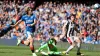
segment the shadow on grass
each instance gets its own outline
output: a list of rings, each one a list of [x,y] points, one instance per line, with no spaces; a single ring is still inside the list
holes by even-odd
[[[63,56],[61,55],[57,55],[51,54],[53,55],[49,54],[51,55],[40,55],[43,56]]]
[[[91,56],[89,55],[75,55],[78,56]]]
[[[51,54],[53,55],[47,55],[50,56],[67,56],[65,55],[57,55]],[[89,55],[75,55],[78,56],[91,56]],[[47,56],[45,55],[40,55],[43,56]]]

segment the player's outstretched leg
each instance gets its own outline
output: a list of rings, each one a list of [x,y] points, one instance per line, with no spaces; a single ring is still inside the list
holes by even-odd
[[[68,49],[66,51],[66,55],[69,55],[69,51],[71,51],[75,46],[75,44],[73,42]]]
[[[17,40],[17,46],[18,46],[22,43],[20,42],[24,39],[23,35],[22,37],[18,37]],[[23,44],[24,44],[24,43],[23,42]]]
[[[19,39],[17,39],[17,46],[19,46],[21,42],[21,40]]]
[[[66,53],[64,54],[69,55],[69,51],[70,51],[75,47],[75,43],[73,39],[70,37],[68,37],[67,40],[70,45],[70,47],[64,52],[62,53]]]
[[[30,44],[30,41],[28,40],[18,40],[22,42],[21,43],[27,46],[31,45]]]
[[[32,55],[35,56],[37,56],[34,51],[35,51],[34,48],[33,42],[33,38],[29,37],[31,38],[28,38],[28,39],[24,41],[25,40],[21,40],[20,42],[25,45],[30,47],[31,52],[32,50]]]

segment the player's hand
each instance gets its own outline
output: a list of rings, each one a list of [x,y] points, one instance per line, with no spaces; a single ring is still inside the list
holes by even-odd
[[[33,24],[27,24],[27,26],[33,26]]]
[[[27,26],[31,26],[31,24],[27,24]]]
[[[36,24],[31,24],[31,26],[34,26]]]
[[[16,26],[14,25],[9,25],[13,28]]]

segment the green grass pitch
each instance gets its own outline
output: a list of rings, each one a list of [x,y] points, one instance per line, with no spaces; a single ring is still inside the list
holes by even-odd
[[[32,55],[30,50],[29,47],[26,46],[5,46],[5,45],[2,45],[0,46],[0,56],[32,56]],[[84,44],[81,51],[82,53],[86,54],[84,56],[100,56],[100,45],[88,45],[88,44],[87,45],[85,44],[85,45]],[[65,51],[68,48],[69,44],[66,44],[66,43],[58,43],[58,44],[57,46],[59,51]],[[75,48],[69,53],[70,55],[69,56],[76,56],[76,48]],[[37,43],[35,43],[35,49],[37,49],[39,47],[39,43],[37,44]],[[36,53],[38,56],[43,56],[40,53]],[[96,49],[94,50],[92,47],[94,46],[94,48],[97,48],[97,47],[99,48],[98,50]],[[46,49],[44,51],[48,51]],[[66,56],[66,55],[63,55],[63,56]],[[90,49],[89,46],[90,46]],[[88,47],[87,46],[88,46]],[[91,46],[92,46],[92,47]]]

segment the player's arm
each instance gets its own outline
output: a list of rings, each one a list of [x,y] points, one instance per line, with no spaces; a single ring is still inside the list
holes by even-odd
[[[74,28],[77,33],[81,33],[80,32],[76,26],[74,27],[76,28]]]
[[[39,49],[34,52],[39,52],[43,50],[43,49],[47,47],[48,49],[48,44],[47,43],[45,44],[40,47],[39,48]]]
[[[65,23],[62,29],[62,34],[60,35],[60,39],[62,39],[66,34],[66,27],[67,23]]]
[[[34,23],[31,24],[31,26],[33,26],[37,23],[36,18],[36,14],[34,17]]]
[[[34,23],[31,24],[31,26],[33,26],[37,23],[36,19],[34,19]]]
[[[12,27],[16,27],[18,24],[22,22],[22,19],[20,19],[15,25],[11,25]]]
[[[74,29],[75,29],[75,30],[78,34],[80,37],[82,34],[82,33],[79,29],[78,31],[78,27],[76,25]]]

